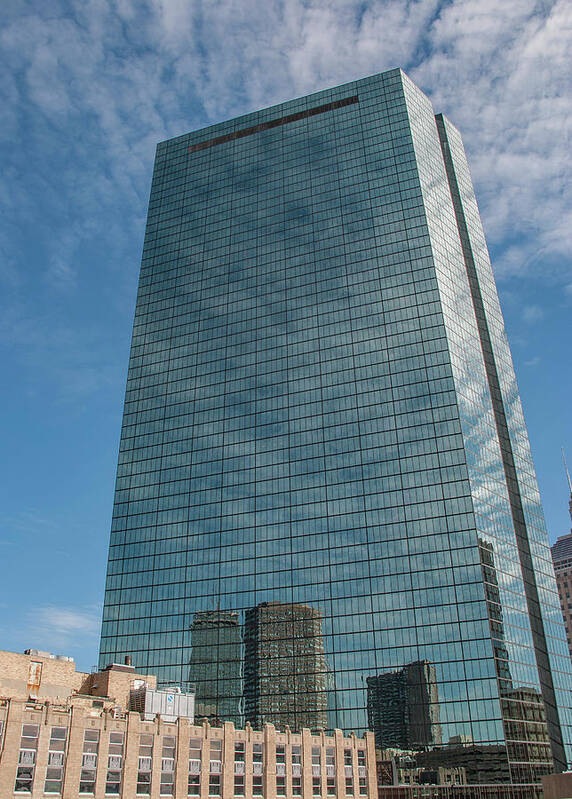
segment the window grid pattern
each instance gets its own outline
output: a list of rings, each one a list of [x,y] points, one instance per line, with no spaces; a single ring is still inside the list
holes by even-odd
[[[107,769],[105,791],[106,795],[119,795],[121,790],[121,783],[124,759],[124,732],[112,731],[109,735],[108,764]]]
[[[19,793],[32,793],[36,767],[39,732],[39,725],[29,724],[23,724],[14,792]]]
[[[80,777],[79,794],[95,794],[96,775],[97,773],[100,736],[100,730],[86,729],[83,735],[82,760]]]
[[[63,781],[66,753],[66,744],[68,731],[66,727],[61,727],[57,726],[51,728],[48,749],[48,759],[46,771],[46,777],[44,785],[44,793],[48,793],[61,794]]]
[[[507,724],[525,699],[511,692],[524,686],[529,704],[542,700],[521,566],[496,426],[459,235],[432,109],[427,99],[397,70],[162,143],[157,152],[137,302],[118,469],[101,647],[101,663],[129,654],[164,683],[196,684],[198,717],[244,723],[363,731],[371,726],[380,745],[425,749],[453,742],[506,746]],[[360,101],[310,116],[305,110],[356,96]],[[400,726],[387,710],[387,695],[411,722]],[[535,525],[540,517],[533,488],[525,505]],[[539,752],[520,750],[520,757],[543,768]],[[493,280],[484,275],[482,291],[496,298]],[[253,128],[299,114],[287,124]],[[532,487],[530,462],[521,477]]]
[[[150,733],[141,733],[139,740],[139,750],[136,791],[137,795],[150,795],[152,783],[154,736]]]

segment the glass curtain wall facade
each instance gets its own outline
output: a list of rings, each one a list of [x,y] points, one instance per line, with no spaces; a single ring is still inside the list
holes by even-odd
[[[438,759],[440,750],[483,761],[494,754],[499,779],[533,783],[541,773],[571,762],[571,670],[541,506],[509,350],[471,181],[459,134],[399,69],[251,114],[158,144],[135,318],[121,440],[101,643],[101,666],[130,654],[138,671],[155,672],[162,683],[204,683],[209,705],[228,710],[236,724],[241,712],[283,728],[297,718],[316,726],[363,731],[372,717],[387,685],[409,717],[402,723],[418,749]],[[232,647],[225,627],[214,620],[232,618]],[[217,660],[222,650],[231,664],[222,675]],[[419,719],[427,719],[429,732],[419,733]]]

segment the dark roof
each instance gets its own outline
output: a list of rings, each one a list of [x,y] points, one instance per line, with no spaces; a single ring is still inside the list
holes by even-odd
[[[572,531],[571,533],[558,538],[556,542],[551,548],[552,558],[555,563],[565,559],[572,558]]]

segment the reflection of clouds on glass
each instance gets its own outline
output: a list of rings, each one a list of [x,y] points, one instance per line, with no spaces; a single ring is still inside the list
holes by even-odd
[[[154,238],[143,271],[134,352],[144,352],[148,341],[150,370],[133,387],[137,425],[158,424],[157,449],[140,454],[141,435],[156,435],[156,429],[138,429],[136,441],[128,441],[122,454],[156,460],[157,476],[146,475],[134,486],[127,471],[114,528],[137,563],[127,566],[117,557],[110,576],[110,603],[131,597],[132,615],[149,613],[145,600],[183,604],[177,622],[165,606],[151,636],[132,643],[149,667],[172,679],[198,657],[198,612],[240,614],[243,645],[248,642],[248,713],[291,725],[337,725],[346,730],[367,728],[368,679],[399,673],[409,695],[410,727],[418,747],[504,742],[498,680],[535,690],[539,685],[509,498],[462,249],[431,104],[397,73],[359,83],[360,104],[188,154],[189,136],[160,146],[166,176],[176,172],[176,183],[154,183],[154,199],[149,214],[166,214],[172,200],[178,233],[163,232],[165,216],[152,222],[162,237]],[[485,580],[478,547],[493,552]],[[535,514],[533,491],[523,498],[525,514]],[[505,671],[496,672],[493,645]],[[225,122],[225,133],[243,123]],[[212,134],[191,134],[191,142]]]

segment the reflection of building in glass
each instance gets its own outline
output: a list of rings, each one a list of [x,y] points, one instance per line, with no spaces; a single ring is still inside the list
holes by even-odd
[[[540,782],[542,776],[551,773],[551,756],[550,741],[547,728],[545,709],[541,694],[533,689],[525,687],[518,687],[504,693],[501,700],[512,781],[520,783],[529,783]]]
[[[505,638],[505,630],[497,570],[495,566],[494,545],[480,539],[479,547],[491,633],[495,657],[495,664],[501,692],[501,711],[507,744],[507,752],[512,781],[519,783],[528,783],[539,782],[542,776],[551,772],[551,751],[544,704],[541,693],[531,687],[522,687],[514,688],[510,669],[509,654]]]
[[[498,678],[478,540],[493,541],[504,637],[514,681],[543,692],[556,767],[563,768],[571,741],[571,662],[561,654],[565,639],[534,471],[496,289],[460,135],[403,73],[396,70],[272,107],[158,144],[135,318],[119,460],[101,644],[101,663],[131,655],[138,669],[156,674],[161,684],[180,684],[189,671],[189,613],[217,605],[242,613],[264,602],[294,603],[320,609],[342,728],[359,732],[367,727],[367,691],[362,677],[425,660],[436,666],[443,740],[469,734],[475,743],[506,748]],[[323,690],[314,677],[307,681],[309,702]],[[318,700],[313,711],[319,718],[325,710]]]
[[[501,691],[510,690],[512,686],[508,650],[506,645],[502,606],[497,573],[495,565],[493,544],[479,538],[479,553],[481,561],[488,615],[495,660],[495,665]]]
[[[427,661],[420,661],[409,664],[399,671],[367,677],[368,722],[371,730],[375,733],[376,745],[384,748],[393,747],[403,749],[421,749],[441,744],[442,737],[439,716],[439,699],[436,679],[435,666]]]
[[[461,768],[465,769],[467,784],[472,785],[480,785],[503,784],[511,781],[511,776],[508,765],[506,747],[491,745],[451,745],[445,747],[418,753],[414,756],[418,766],[428,769],[441,767],[450,768]],[[525,794],[532,797],[533,793]],[[497,794],[493,794],[496,799]]]
[[[321,612],[317,609],[301,604],[271,602],[262,604],[247,611],[245,621],[245,718],[257,727],[266,722],[273,723],[278,729],[284,729],[286,725],[296,731],[306,727],[314,729],[327,727],[327,696],[326,692],[328,676],[324,655]]]
[[[189,680],[196,685],[196,719],[207,719],[214,724],[218,724],[225,720],[233,721],[237,726],[241,726],[242,682],[242,646],[238,612],[230,611],[212,610],[212,611],[195,612],[191,629],[191,642],[192,648]]]

